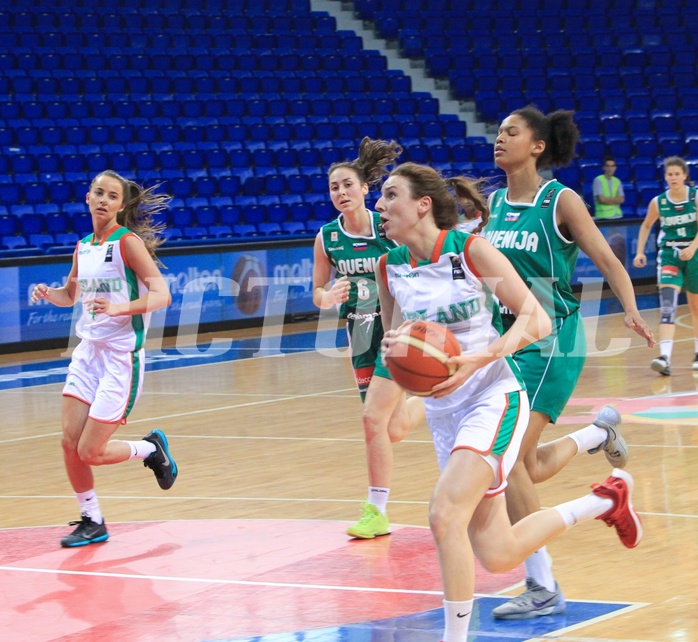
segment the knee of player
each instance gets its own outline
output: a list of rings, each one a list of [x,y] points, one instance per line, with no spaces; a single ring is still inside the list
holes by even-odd
[[[434,538],[437,543],[445,540],[450,532],[454,532],[454,529],[459,529],[467,528],[467,519],[465,515],[465,511],[461,510],[444,496],[435,495],[432,499],[429,506],[429,524]]]
[[[389,418],[384,409],[374,404],[364,405],[362,416],[363,427],[367,438],[387,432]]]
[[[99,465],[102,463],[103,449],[88,445],[80,445],[77,450],[77,453],[81,461],[85,464],[93,466]]]
[[[678,303],[678,296],[679,292],[676,288],[668,287],[661,287],[659,291],[660,309],[660,323],[672,325],[675,323],[676,312]]]
[[[78,454],[78,442],[65,436],[64,435],[61,441],[61,446],[63,450],[66,454]]]

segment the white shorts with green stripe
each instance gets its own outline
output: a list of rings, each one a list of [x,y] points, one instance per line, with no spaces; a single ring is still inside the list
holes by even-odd
[[[494,480],[485,496],[494,496],[504,491],[508,475],[517,460],[522,440],[528,424],[530,412],[528,398],[525,391],[515,391],[508,393],[501,393],[475,400],[466,407],[450,415],[427,417],[435,447],[440,469],[443,470],[452,452],[459,449],[468,449],[481,455],[494,472]]]

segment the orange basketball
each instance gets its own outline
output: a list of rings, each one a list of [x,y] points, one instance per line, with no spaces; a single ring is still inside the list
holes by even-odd
[[[391,350],[391,354],[385,357],[385,363],[394,381],[408,392],[418,396],[429,396],[433,386],[445,380],[455,372],[455,366],[446,363],[448,359],[461,353],[461,347],[455,336],[446,326],[430,321],[416,321],[402,328],[396,338],[397,344]]]

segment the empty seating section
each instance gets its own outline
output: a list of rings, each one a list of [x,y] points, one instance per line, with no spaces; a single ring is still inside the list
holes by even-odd
[[[394,41],[404,57],[423,59],[426,70],[433,77],[448,80],[454,99],[474,102],[480,119],[495,123],[512,110],[532,102],[545,111],[553,109],[574,109],[582,133],[581,156],[574,168],[580,170],[582,161],[593,161],[599,174],[603,155],[613,153],[628,175],[621,178],[630,191],[640,193],[636,207],[625,203],[626,215],[644,214],[648,202],[634,183],[639,180],[630,167],[634,161],[653,168],[652,179],[658,193],[664,186],[660,159],[672,155],[685,156],[690,165],[698,165],[698,108],[696,84],[698,47],[690,26],[698,17],[698,4],[684,0],[659,7],[651,0],[611,0],[601,3],[590,0],[502,0],[477,8],[455,0],[354,0],[355,10],[359,18],[372,22],[378,35]],[[586,193],[590,185],[572,181],[575,188]]]
[[[165,221],[172,229],[168,238],[230,241],[250,233],[278,237],[309,234],[336,213],[329,203],[326,172],[331,161],[355,159],[363,135],[396,137],[401,124],[417,120],[427,136],[465,139],[465,125],[456,119],[439,116],[437,101],[428,94],[412,93],[410,79],[401,72],[387,70],[386,59],[376,51],[365,50],[356,33],[337,30],[334,17],[322,12],[311,12],[309,0],[246,0],[198,3],[195,9],[181,0],[118,0],[109,12],[95,11],[77,0],[38,1],[31,6],[12,0],[0,7],[0,186],[1,246],[34,246],[38,249],[72,251],[73,237],[91,231],[84,197],[93,175],[108,167],[148,185],[157,183],[175,198]]]
[[[428,141],[435,147],[434,160],[445,170],[454,169],[448,144],[466,144],[465,124],[456,118],[438,115],[438,102],[428,94],[412,92],[409,76],[387,69],[386,60],[377,51],[365,50],[357,34],[336,29],[335,19],[325,12],[311,12],[309,0],[240,0],[226,3],[204,2],[194,10],[184,1],[119,0],[110,12],[96,12],[76,0],[38,1],[31,10],[14,0],[0,8],[0,96],[0,140],[4,180],[0,194],[5,224],[0,245],[18,244],[20,235],[27,245],[71,251],[64,234],[82,234],[90,231],[84,198],[92,176],[108,167],[148,185],[157,183],[175,198],[166,219],[169,239],[229,240],[245,236],[313,234],[318,225],[337,214],[329,203],[326,170],[333,161],[354,159],[363,135],[398,139],[408,131],[411,140]],[[28,232],[19,222],[38,214],[39,225]]]
[[[326,171],[333,161],[354,159],[362,136],[395,139],[406,147],[402,159],[428,163],[445,173],[463,172],[496,177],[490,142],[467,135],[465,123],[454,116],[440,114],[436,98],[413,89],[409,76],[390,69],[379,51],[364,49],[361,37],[339,29],[330,13],[311,11],[310,0],[203,0],[194,7],[184,0],[118,0],[100,12],[81,0],[38,0],[30,4],[7,0],[0,11],[0,247],[34,247],[34,251],[69,252],[77,237],[91,231],[84,198],[92,176],[108,167],[175,196],[166,221],[171,242],[227,242],[264,235],[275,238],[314,234],[319,225],[336,214],[328,199]],[[698,166],[697,44],[688,32],[698,15],[698,8],[685,0],[662,7],[660,21],[653,0],[532,0],[500,0],[470,11],[460,0],[354,0],[355,13],[381,36],[395,42],[402,56],[423,59],[428,74],[448,82],[454,99],[474,102],[479,117],[494,124],[510,111],[531,102],[543,109],[574,109],[582,136],[578,159],[557,176],[588,198],[592,179],[606,153],[614,154],[627,195],[626,214],[643,214],[649,193],[663,189],[661,158],[677,154]]]

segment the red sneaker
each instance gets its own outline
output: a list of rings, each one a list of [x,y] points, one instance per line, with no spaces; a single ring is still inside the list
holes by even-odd
[[[613,508],[597,518],[604,521],[609,527],[614,526],[623,545],[629,548],[635,548],[642,539],[643,531],[640,518],[633,508],[631,497],[633,486],[633,480],[630,474],[623,470],[615,468],[609,478],[602,484],[593,484],[592,489],[596,495],[613,500],[614,504]]]

